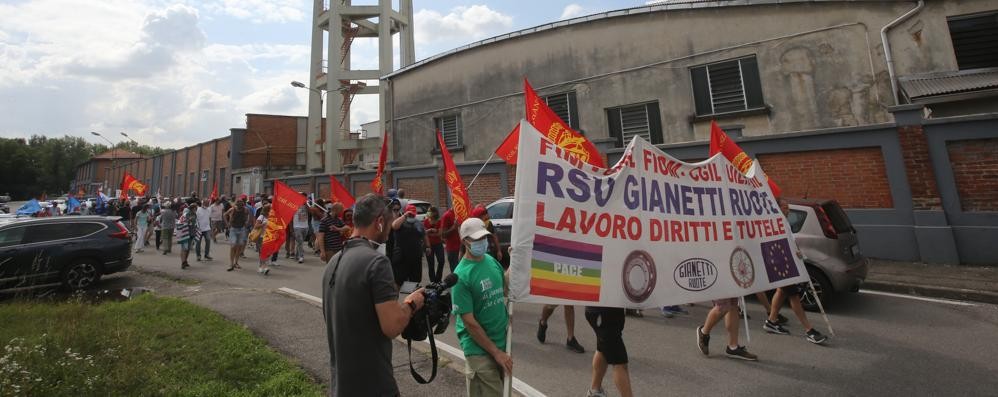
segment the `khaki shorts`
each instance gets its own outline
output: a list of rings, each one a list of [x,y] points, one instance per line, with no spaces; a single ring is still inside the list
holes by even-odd
[[[466,363],[465,372],[467,388],[467,395],[471,397],[488,396],[501,396],[503,385],[502,371],[500,367],[490,355],[473,355],[471,356],[466,356]]]

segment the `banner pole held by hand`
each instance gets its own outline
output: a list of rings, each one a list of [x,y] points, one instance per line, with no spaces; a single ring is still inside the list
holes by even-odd
[[[817,293],[812,281],[811,282],[810,278],[808,282],[812,293],[823,317],[827,327],[830,335],[834,337],[835,334],[830,323],[827,315],[824,309],[821,301]]]
[[[513,302],[507,299],[508,309],[508,320],[506,342],[506,353],[512,357],[512,334],[513,312]],[[512,397],[512,381],[513,377],[512,372],[504,375],[503,396],[506,397]]]
[[[465,190],[470,190],[470,189],[475,182],[478,177],[483,171],[485,168],[494,157],[495,156],[495,152],[493,151],[490,155],[490,156],[485,162],[467,186]]]
[[[742,313],[742,315],[745,325],[746,342],[747,344],[751,342],[749,327],[748,322],[747,307],[745,301],[744,296],[740,297],[740,302]]]

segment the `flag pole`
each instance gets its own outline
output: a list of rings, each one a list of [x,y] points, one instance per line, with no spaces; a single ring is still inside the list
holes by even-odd
[[[817,303],[821,313],[828,328],[830,335],[834,337],[835,335],[825,310],[824,309],[820,299],[816,291],[812,281],[811,281],[809,277],[808,283],[812,293]]]
[[[746,342],[747,344],[751,342],[749,327],[748,322],[747,308],[744,296],[740,296],[740,302],[742,311],[742,315],[744,322],[745,326]]]
[[[476,180],[478,176],[482,173],[485,168],[494,157],[495,156],[495,152],[493,151],[490,155],[490,156],[485,162],[467,186],[466,189],[470,190],[470,189]]]
[[[508,320],[506,342],[506,353],[512,357],[512,334],[513,312],[513,302],[508,300]],[[503,396],[506,397],[512,397],[512,379],[513,377],[512,372],[504,375]]]

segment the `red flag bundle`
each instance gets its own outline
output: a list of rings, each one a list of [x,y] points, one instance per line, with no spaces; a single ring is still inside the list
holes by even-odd
[[[345,209],[354,205],[355,201],[354,197],[349,192],[339,181],[334,175],[330,175],[330,193],[331,201],[336,202],[341,202]]]
[[[264,232],[260,254],[261,259],[267,258],[279,250],[283,246],[287,236],[287,226],[296,211],[304,204],[306,199],[303,196],[279,181],[274,181],[274,198]]]
[[[737,168],[744,174],[751,168],[753,161],[744,150],[743,150],[712,120],[711,127],[711,133],[709,155],[712,156],[720,152],[725,157]],[[768,183],[775,197],[781,197],[781,190],[773,180],[767,177]]]
[[[445,181],[451,196],[452,207],[458,224],[469,217],[470,213],[470,200],[466,189],[462,179],[458,172],[444,141],[441,132],[437,131],[438,141],[445,170]]]
[[[583,161],[594,166],[605,168],[605,163],[597,148],[585,137],[573,130],[550,109],[542,98],[538,96],[525,78],[524,81],[526,119],[542,134],[561,148],[573,154]]]
[[[386,129],[384,134],[382,147],[380,154],[379,163],[375,177],[371,183],[372,193],[379,195],[384,195],[384,187],[382,179],[383,174],[387,159],[388,141],[388,133]]]
[[[121,198],[127,198],[127,193],[129,190],[133,190],[140,196],[144,196],[147,188],[145,184],[142,183],[128,172],[126,171],[123,176],[123,179],[121,187]]]
[[[219,197],[218,194],[218,189],[217,180],[213,186],[213,189],[210,196],[210,199],[213,203]]]

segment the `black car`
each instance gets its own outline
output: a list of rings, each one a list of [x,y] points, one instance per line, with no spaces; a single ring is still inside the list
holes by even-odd
[[[15,292],[36,288],[62,286],[71,290],[83,289],[96,283],[101,276],[125,270],[132,263],[130,234],[118,217],[95,216],[64,216],[45,218],[20,218],[0,220],[0,292]]]

